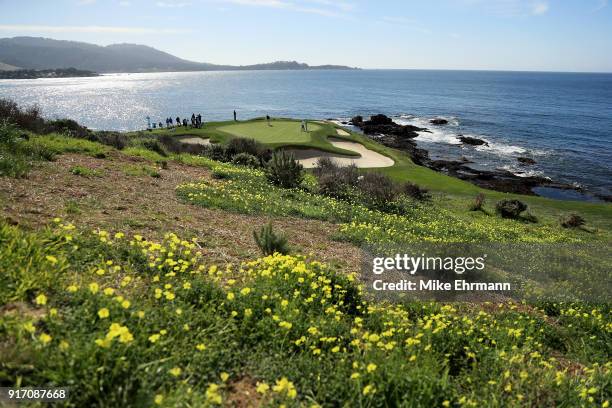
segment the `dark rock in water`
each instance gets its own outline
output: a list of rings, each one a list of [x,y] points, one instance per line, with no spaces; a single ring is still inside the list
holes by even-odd
[[[363,122],[363,117],[359,115],[354,117],[353,117],[350,122],[351,123],[356,126],[361,123]]]
[[[366,122],[367,124],[374,125],[388,125],[393,124],[393,123],[392,119],[383,114],[378,114],[370,117],[370,120]]]
[[[429,121],[431,124],[438,125],[444,125],[448,124],[448,120],[440,118],[436,118]]]
[[[364,134],[372,137],[376,137],[377,141],[389,147],[399,149],[407,152],[416,164],[423,164],[429,160],[427,151],[423,149],[419,149],[413,139],[418,136],[418,131],[427,131],[427,129],[409,125],[402,125],[394,123],[392,119],[382,114],[372,115],[366,122],[361,116],[356,116],[351,120],[352,124],[360,128]]]
[[[418,136],[418,131],[427,131],[427,129],[409,125],[401,125],[394,123],[392,119],[382,114],[372,115],[369,120],[363,121],[361,116],[358,116],[352,119],[352,123],[357,126],[367,135],[395,135],[404,138],[414,138]]]
[[[376,138],[375,140],[388,147],[394,148],[406,152],[414,163],[420,165],[426,165],[430,160],[427,150],[418,148],[416,142],[409,137],[403,137],[392,134],[384,134]]]
[[[341,124],[346,125],[350,124],[346,121],[341,121]]]
[[[522,177],[502,169],[489,171],[475,169],[468,166],[469,160],[462,157],[461,161],[445,160],[432,160],[427,150],[418,147],[413,139],[418,136],[418,132],[428,132],[427,128],[421,128],[410,125],[400,125],[395,123],[389,118],[384,115],[376,115],[366,122],[360,117],[353,118],[351,122],[362,130],[365,135],[386,146],[406,152],[411,158],[414,163],[467,181],[484,188],[505,192],[529,195],[537,195],[531,189],[542,186],[554,186],[558,188],[575,189],[572,185],[554,183],[549,179],[543,177],[533,176]],[[459,135],[458,137],[463,143],[475,145],[489,145],[483,140]]]
[[[457,137],[462,143],[475,146],[483,145],[485,146],[489,146],[487,142],[481,139],[461,135]]]
[[[468,166],[465,162],[448,160],[435,160],[425,164],[428,167],[460,179],[468,181],[481,187],[504,192],[530,195],[534,195],[532,188],[552,183],[549,179],[535,176],[523,177],[518,176],[506,170],[479,170]]]
[[[519,163],[523,164],[524,165],[535,165],[536,163],[536,161],[534,159],[526,157],[518,157],[517,159]]]

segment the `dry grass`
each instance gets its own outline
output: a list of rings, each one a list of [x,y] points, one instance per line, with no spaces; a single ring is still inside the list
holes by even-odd
[[[159,238],[167,232],[176,232],[187,238],[196,236],[203,247],[203,252],[217,261],[235,263],[261,256],[252,238],[252,229],[268,222],[268,217],[236,214],[214,209],[207,209],[183,203],[176,197],[175,188],[181,183],[210,177],[210,172],[206,169],[170,162],[167,169],[162,169],[142,159],[126,156],[118,152],[112,152],[105,160],[74,154],[61,155],[56,161],[42,164],[32,171],[26,179],[0,178],[0,205],[2,216],[12,223],[35,229],[50,222],[55,216],[66,219],[83,228],[130,231],[152,238]],[[349,244],[332,241],[332,235],[338,230],[336,225],[325,222],[295,218],[272,218],[275,228],[286,233],[295,251],[303,254],[316,253],[319,260],[331,263],[346,270],[360,264],[361,250]],[[80,166],[97,171],[102,177],[85,177],[72,174],[69,170],[75,166]],[[127,171],[140,165],[154,169],[161,177],[152,177],[145,172],[141,174]]]

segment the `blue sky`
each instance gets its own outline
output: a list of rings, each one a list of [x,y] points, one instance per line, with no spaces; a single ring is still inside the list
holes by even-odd
[[[0,0],[0,37],[27,35],[91,42],[102,45],[120,42],[146,44],[189,60],[225,64],[248,64],[278,60],[296,60],[313,64],[341,64],[370,68],[496,69],[501,70],[588,71],[612,72],[612,1],[602,0],[385,0],[375,1],[353,0],[8,0]]]

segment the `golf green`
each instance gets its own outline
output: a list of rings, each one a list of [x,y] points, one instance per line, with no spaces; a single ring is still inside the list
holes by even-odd
[[[321,126],[313,123],[308,123],[308,132],[301,131],[300,121],[271,121],[269,126],[266,121],[250,121],[250,122],[234,124],[218,127],[218,130],[235,136],[254,139],[264,143],[287,143],[291,144],[302,143],[306,144],[312,141],[310,133],[321,129]]]

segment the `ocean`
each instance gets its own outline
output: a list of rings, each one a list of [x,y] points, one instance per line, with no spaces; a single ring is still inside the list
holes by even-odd
[[[384,70],[326,71],[267,71],[112,74],[91,78],[16,80],[0,80],[0,97],[12,99],[23,105],[38,104],[46,117],[69,117],[93,129],[132,130],[146,128],[147,115],[157,122],[173,117],[202,113],[204,120],[229,120],[236,109],[240,120],[265,115],[313,119],[332,118],[342,122],[356,115],[385,114],[402,124],[412,124],[429,128],[431,133],[423,132],[415,141],[430,152],[431,157],[451,159],[465,158],[474,162],[476,167],[487,169],[503,168],[520,175],[541,175],[560,182],[571,183],[602,195],[612,196],[612,74],[498,72],[480,71]],[[472,136],[486,140],[490,146],[469,147],[460,145],[456,135]],[[446,118],[450,124],[442,126],[429,125],[429,119]],[[520,165],[517,157],[531,157],[537,162],[531,166]],[[585,198],[568,196],[559,198]]]

